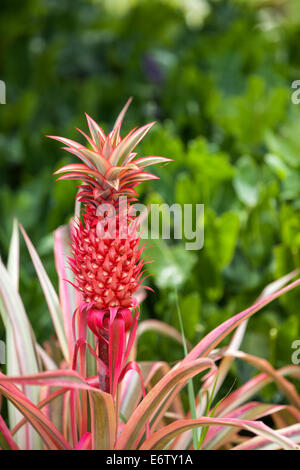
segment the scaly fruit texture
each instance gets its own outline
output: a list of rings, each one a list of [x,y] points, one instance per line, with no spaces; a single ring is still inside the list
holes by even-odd
[[[64,149],[76,155],[83,162],[65,166],[57,171],[60,180],[73,179],[82,181],[78,195],[79,200],[82,204],[81,219],[76,221],[72,235],[72,249],[73,257],[68,259],[75,276],[76,288],[81,292],[83,300],[77,312],[80,316],[84,315],[87,324],[96,337],[96,354],[98,366],[99,385],[102,390],[110,393],[115,397],[118,384],[130,369],[136,370],[142,377],[137,364],[127,361],[134,341],[139,315],[139,308],[133,295],[142,281],[142,271],[145,261],[141,256],[145,246],[140,247],[140,238],[137,233],[138,227],[138,219],[133,212],[131,203],[137,198],[135,187],[143,181],[158,178],[143,169],[157,163],[167,162],[171,159],[158,156],[137,157],[134,149],[152,127],[154,122],[132,130],[123,138],[119,135],[123,119],[131,100],[129,100],[119,115],[111,132],[107,136],[92,118],[86,115],[90,136],[79,130],[85,136],[90,149],[77,142],[62,137],[48,136],[63,143]],[[74,368],[79,345],[87,340],[83,337],[79,337],[74,350]]]
[[[120,130],[123,119],[131,100],[130,98],[119,115],[111,132],[106,136],[100,126],[90,117],[86,115],[90,136],[78,129],[86,138],[91,148],[86,147],[79,143],[62,137],[48,136],[61,142],[65,145],[64,149],[76,155],[83,163],[67,165],[58,170],[55,174],[64,174],[58,180],[73,179],[82,180],[78,199],[86,206],[82,212],[82,217],[74,231],[72,243],[73,257],[70,261],[76,280],[76,287],[81,291],[85,303],[101,310],[113,307],[133,307],[132,296],[142,282],[141,277],[144,260],[140,258],[143,250],[139,245],[140,240],[134,229],[134,217],[130,212],[130,204],[137,194],[134,188],[143,181],[158,178],[152,174],[144,171],[144,168],[154,164],[170,161],[170,159],[158,156],[149,156],[138,158],[134,150],[137,145],[153,126],[154,122],[139,128],[132,129],[123,139],[120,135]],[[121,212],[119,206],[121,196],[126,201]],[[111,208],[112,213],[106,213],[104,208]],[[110,233],[111,226],[115,228],[114,233]]]

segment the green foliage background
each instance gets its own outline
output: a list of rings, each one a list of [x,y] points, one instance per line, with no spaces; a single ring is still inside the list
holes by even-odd
[[[153,240],[149,252],[155,261],[149,269],[152,274],[149,283],[157,292],[149,294],[142,307],[143,318],[155,317],[177,326],[174,288],[178,290],[186,335],[193,344],[218,324],[252,303],[266,284],[300,266],[300,121],[299,106],[291,103],[292,81],[300,78],[300,59],[299,38],[300,12],[297,0],[106,0],[0,0],[0,78],[7,83],[7,105],[0,105],[0,251],[6,258],[13,217],[17,217],[25,227],[36,246],[52,278],[56,282],[52,253],[52,230],[69,220],[73,210],[76,182],[54,183],[53,170],[73,160],[53,142],[46,139],[45,134],[63,135],[73,139],[80,139],[75,127],[85,128],[84,112],[90,114],[108,130],[121,107],[129,96],[134,97],[123,131],[154,119],[159,121],[140,148],[140,154],[169,156],[175,162],[156,170],[160,180],[142,185],[143,202],[205,203],[205,245],[201,251],[185,251],[184,241]],[[290,362],[292,342],[300,337],[299,316],[299,289],[265,309],[251,321],[243,346],[245,350],[265,357],[278,367]],[[22,274],[21,293],[38,338],[43,342],[52,332],[44,301],[35,275],[24,248],[22,255]],[[157,335],[146,333],[140,344],[140,358],[176,360],[183,352]],[[245,366],[239,370],[240,380],[250,372]]]

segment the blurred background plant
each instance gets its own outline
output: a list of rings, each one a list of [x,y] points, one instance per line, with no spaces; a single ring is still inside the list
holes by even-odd
[[[5,262],[14,216],[24,225],[40,254],[53,282],[57,284],[52,253],[53,247],[52,230],[67,222],[72,214],[76,182],[55,183],[54,170],[73,160],[45,139],[45,134],[59,134],[77,140],[76,126],[84,128],[84,111],[109,129],[119,109],[130,95],[134,97],[123,131],[154,119],[159,122],[139,149],[140,154],[161,155],[174,159],[174,164],[154,170],[161,179],[154,185],[144,183],[141,196],[145,203],[205,203],[205,245],[201,251],[186,251],[183,241],[152,240],[149,253],[155,261],[150,267],[149,283],[157,292],[149,295],[142,305],[142,318],[157,318],[178,327],[176,296],[177,289],[186,338],[194,344],[206,333],[238,311],[251,304],[265,285],[298,267],[300,259],[300,120],[299,107],[291,102],[291,82],[300,78],[299,28],[300,12],[297,0],[25,0],[1,0],[0,79],[6,82],[7,104],[0,106],[0,252]],[[277,368],[291,362],[291,343],[300,336],[299,313],[300,292],[295,290],[269,306],[251,322],[242,350],[265,357]],[[20,291],[39,341],[45,341],[53,331],[37,278],[24,250],[22,263]],[[174,360],[182,357],[182,350],[152,332],[146,332],[140,345],[139,360]],[[240,364],[237,372],[242,384],[252,374],[251,366]]]

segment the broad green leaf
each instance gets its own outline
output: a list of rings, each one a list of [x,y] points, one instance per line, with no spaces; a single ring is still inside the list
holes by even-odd
[[[258,168],[253,159],[249,156],[243,156],[238,160],[236,173],[233,182],[234,187],[239,198],[245,205],[249,207],[253,207],[257,204],[259,196],[260,190],[259,181],[259,177],[260,177]]]
[[[197,325],[199,324],[200,319],[201,299],[198,293],[194,292],[180,299],[180,308],[182,315],[183,326],[186,337],[192,340],[195,335]]]
[[[232,259],[239,235],[240,225],[239,218],[235,213],[229,212],[224,213],[221,217],[217,217],[213,210],[209,209],[205,211],[205,241],[203,251],[204,255],[209,257],[212,261],[214,265],[221,269],[228,265]]]
[[[149,242],[150,247],[147,250],[147,254],[154,262],[148,265],[147,269],[154,277],[155,282],[159,288],[178,288],[183,285],[189,277],[196,260],[194,253],[190,251],[185,250],[184,246],[180,245],[174,246],[169,246],[164,240],[158,239],[159,240],[153,239]]]

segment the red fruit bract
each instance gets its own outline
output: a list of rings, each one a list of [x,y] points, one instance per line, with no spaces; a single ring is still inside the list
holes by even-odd
[[[70,259],[71,266],[76,277],[78,289],[82,292],[84,300],[87,304],[93,304],[96,308],[105,309],[112,307],[132,307],[132,295],[136,290],[141,282],[141,272],[144,261],[139,259],[144,247],[139,248],[140,238],[126,230],[128,234],[127,238],[120,238],[121,229],[118,227],[115,231],[115,238],[107,231],[97,216],[94,208],[87,206],[83,218],[83,222],[80,221],[74,231],[72,243],[74,257]],[[105,235],[99,239],[99,223]]]
[[[78,179],[83,181],[78,197],[85,206],[83,213],[83,220],[78,222],[73,234],[72,246],[73,250],[73,258],[69,260],[76,279],[76,287],[80,290],[87,305],[91,304],[100,309],[107,309],[111,307],[132,307],[132,295],[137,289],[141,282],[141,271],[144,264],[140,257],[144,247],[139,248],[140,240],[135,230],[130,229],[130,225],[134,223],[134,217],[130,216],[130,203],[136,194],[135,187],[142,181],[158,178],[151,174],[143,171],[146,166],[171,160],[163,157],[145,157],[136,159],[137,154],[132,152],[136,146],[148,132],[154,123],[130,131],[122,140],[120,136],[120,129],[123,118],[131,100],[129,100],[120,114],[112,131],[106,136],[101,128],[86,114],[91,137],[80,131],[86,138],[92,149],[87,148],[81,144],[66,138],[54,136],[49,136],[60,141],[65,145],[66,150],[76,155],[84,163],[67,165],[55,173],[64,175],[58,179]],[[108,222],[103,214],[104,205],[112,210]],[[125,211],[120,211],[119,203],[121,197],[126,196]],[[114,230],[111,234],[110,226],[114,226]]]
[[[101,364],[102,375],[107,373],[111,375],[109,384],[107,376],[100,378],[100,384],[114,395],[120,374],[125,366],[128,355],[124,333],[130,329],[132,322],[136,326],[137,313],[131,314],[129,308],[135,307],[133,294],[142,282],[142,268],[145,263],[141,255],[145,247],[140,245],[140,238],[137,233],[138,221],[131,211],[131,203],[136,195],[135,187],[143,181],[158,178],[144,171],[146,166],[170,161],[170,159],[156,156],[150,156],[137,159],[134,149],[152,127],[154,122],[132,130],[122,140],[120,130],[123,118],[131,100],[129,100],[121,112],[112,131],[106,136],[103,131],[93,119],[86,115],[91,137],[81,131],[90,145],[90,149],[77,142],[62,137],[50,136],[64,144],[64,149],[78,157],[82,163],[66,165],[55,173],[61,175],[58,179],[78,179],[82,181],[78,197],[82,205],[82,220],[77,220],[72,235],[72,256],[69,260],[76,279],[76,288],[82,293],[83,299],[81,310],[88,311],[87,324],[99,340],[98,353]],[[122,351],[111,344],[113,338],[122,344]],[[134,341],[131,336],[130,345]]]

